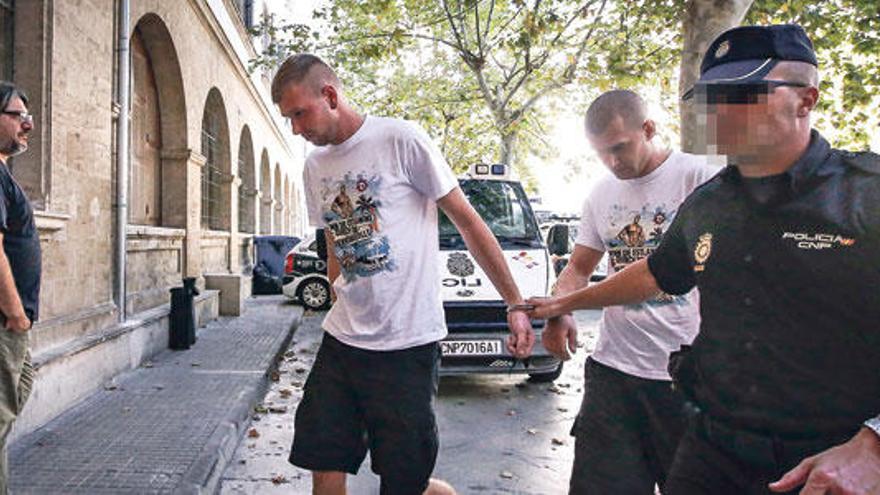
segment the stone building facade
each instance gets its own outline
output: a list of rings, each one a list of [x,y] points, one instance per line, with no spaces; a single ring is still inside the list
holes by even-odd
[[[303,234],[305,217],[300,184],[305,143],[292,137],[270,99],[265,75],[249,74],[248,63],[258,52],[246,28],[263,4],[250,0],[130,0],[130,163],[128,167],[128,217],[125,231],[124,302],[114,300],[114,285],[121,273],[116,268],[116,129],[122,112],[117,99],[118,70],[119,0],[0,0],[0,78],[13,80],[27,91],[35,121],[29,152],[14,159],[9,166],[34,203],[43,254],[43,276],[40,320],[30,334],[38,376],[32,397],[17,426],[16,435],[40,426],[124,370],[136,367],[167,344],[169,287],[180,285],[181,277],[197,277],[202,291],[196,302],[201,321],[222,313],[235,314],[250,288],[249,274],[253,264],[252,236],[262,234]]]

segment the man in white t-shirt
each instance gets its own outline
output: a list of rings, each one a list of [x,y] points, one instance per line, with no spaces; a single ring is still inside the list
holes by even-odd
[[[686,424],[683,399],[672,388],[667,368],[669,353],[692,341],[699,328],[698,293],[694,291],[678,298],[663,294],[643,304],[609,307],[604,310],[597,346],[586,362],[584,398],[571,433],[577,439],[569,493],[653,494],[655,483],[662,488],[678,442]],[[649,255],[658,245],[681,203],[695,189],[718,171],[702,158],[666,149],[656,139],[655,123],[646,117],[645,102],[635,93],[624,89],[605,92],[590,105],[585,120],[587,138],[612,175],[597,184],[585,202],[576,247],[553,292],[560,296],[584,287],[605,252],[609,258],[609,275]],[[575,321],[570,313],[548,321],[543,336],[544,347],[564,360],[577,345]]]
[[[430,479],[439,446],[433,403],[438,381],[439,343],[447,334],[440,293],[438,259],[438,207],[442,209],[460,231],[472,254],[508,304],[509,351],[519,359],[529,356],[535,337],[497,240],[466,199],[446,162],[427,134],[416,124],[396,119],[360,115],[344,100],[341,84],[332,69],[314,55],[300,54],[286,59],[273,80],[272,96],[295,133],[318,147],[307,158],[304,170],[304,185],[310,222],[327,232],[328,270],[336,300],[323,323],[325,334],[297,411],[290,463],[313,471],[313,494],[345,494],[346,473],[355,474],[369,449],[373,471],[381,476],[381,494],[455,493],[447,483]]]

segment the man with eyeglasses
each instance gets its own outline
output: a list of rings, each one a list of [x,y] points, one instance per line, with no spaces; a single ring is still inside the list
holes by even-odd
[[[880,493],[880,354],[880,157],[871,153],[852,153],[834,149],[809,123],[819,97],[817,63],[810,40],[799,25],[743,26],[723,33],[710,46],[701,65],[701,78],[684,97],[695,98],[706,120],[710,149],[728,156],[731,165],[688,197],[655,253],[605,281],[557,299],[535,301],[534,317],[550,317],[578,308],[594,308],[643,300],[661,291],[674,295],[700,288],[701,331],[689,349],[684,348],[670,358],[670,373],[693,405],[691,426],[680,442],[664,494],[752,494],[782,492],[807,494]]]
[[[0,252],[0,322],[4,328],[0,328],[0,494],[7,494],[8,472],[6,440],[13,423],[29,396],[34,375],[28,348],[28,331],[37,318],[41,270],[41,250],[30,203],[24,192],[11,175],[8,166],[9,159],[27,150],[29,133],[33,130],[33,120],[26,107],[27,98],[24,92],[11,83],[0,81],[0,167],[0,242],[4,248]]]

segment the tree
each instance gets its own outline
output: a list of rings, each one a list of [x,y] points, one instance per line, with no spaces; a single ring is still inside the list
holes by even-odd
[[[414,0],[338,0],[318,10],[315,15],[329,27],[326,33],[314,31],[306,35],[302,27],[276,27],[274,33],[294,34],[286,40],[277,39],[272,52],[275,57],[287,51],[309,49],[331,60],[346,81],[353,83],[348,89],[367,110],[419,119],[443,144],[450,160],[460,170],[475,161],[494,161],[521,166],[526,153],[541,152],[548,109],[539,104],[574,83],[601,89],[654,76],[657,68],[676,59],[677,18],[682,9],[681,0],[642,0],[623,2],[604,0],[444,0],[440,2],[421,2]]]
[[[683,46],[679,74],[679,96],[685,93],[694,83],[698,79],[700,66],[704,53],[713,40],[724,31],[739,25],[754,0],[689,0],[682,23]],[[693,101],[680,101],[679,109],[681,132],[681,146],[683,150],[691,152],[702,152],[705,148],[705,136],[696,131],[702,126],[698,121]]]

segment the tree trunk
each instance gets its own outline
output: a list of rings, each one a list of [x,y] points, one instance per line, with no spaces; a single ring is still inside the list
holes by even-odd
[[[713,40],[724,31],[740,24],[754,0],[689,0],[682,26],[683,40],[682,58],[680,68],[679,96],[692,86],[699,76],[699,69],[705,51]],[[696,114],[692,100],[680,102],[681,136],[681,146],[683,151],[697,153],[706,153],[705,117]]]
[[[504,133],[501,137],[499,163],[507,165],[509,167],[513,167],[514,154],[517,137],[516,133]]]

